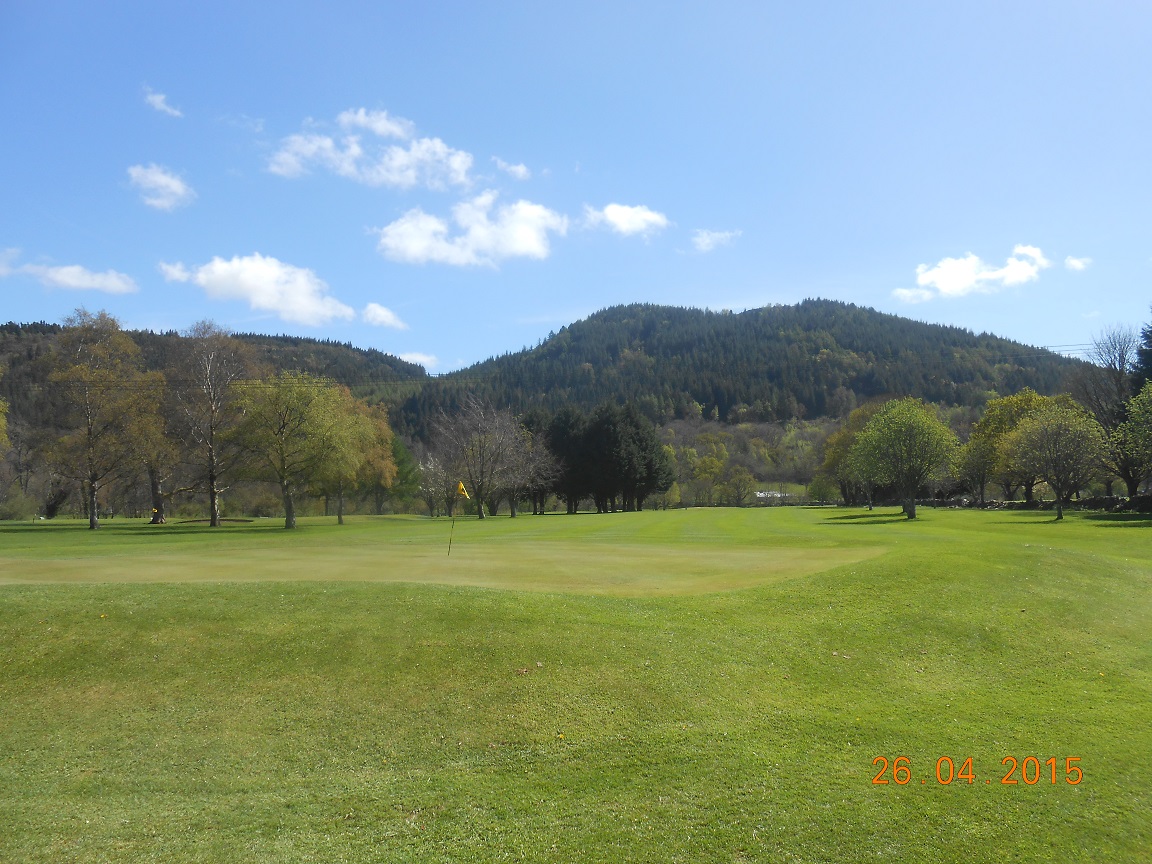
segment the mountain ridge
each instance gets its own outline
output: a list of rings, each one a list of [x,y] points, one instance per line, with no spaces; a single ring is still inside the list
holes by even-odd
[[[1067,372],[1082,362],[994,335],[948,325],[925,323],[840,301],[809,299],[793,305],[775,305],[737,312],[637,303],[608,307],[552,333],[538,345],[488,359],[461,370],[431,379],[400,408],[405,422],[417,425],[430,411],[454,405],[466,389],[518,411],[572,404],[587,408],[608,400],[636,401],[656,421],[703,415],[713,419],[779,421],[796,417],[841,416],[860,402],[886,395],[914,395],[933,402],[973,406],[1028,386],[1042,393],[1058,392]]]

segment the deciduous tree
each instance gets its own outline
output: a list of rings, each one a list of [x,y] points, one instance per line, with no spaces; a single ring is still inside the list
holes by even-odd
[[[185,443],[185,451],[192,470],[191,486],[208,494],[210,526],[219,527],[221,516],[220,496],[227,488],[227,480],[238,466],[244,452],[231,432],[241,419],[237,398],[240,383],[252,374],[253,366],[249,350],[227,331],[210,321],[204,320],[195,324],[183,334],[179,352],[179,367],[170,371],[171,387],[176,408],[178,435]]]
[[[1129,498],[1136,495],[1140,484],[1152,468],[1152,464],[1140,455],[1120,429],[1126,419],[1129,400],[1135,395],[1137,356],[1140,340],[1132,327],[1113,327],[1096,337],[1087,356],[1088,361],[1073,375],[1071,387],[1074,398],[1090,412],[1103,430],[1106,437],[1100,461],[1109,474],[1118,478],[1124,483]],[[1106,480],[1110,495],[1112,480],[1110,475]]]
[[[842,427],[829,435],[824,441],[823,450],[823,462],[819,470],[822,474],[835,480],[838,485],[845,504],[858,504],[866,495],[870,503],[870,492],[862,486],[859,472],[849,459],[849,455],[860,432],[882,407],[882,402],[872,402],[853,409]]]
[[[1116,433],[1124,437],[1132,451],[1141,459],[1152,465],[1152,380],[1149,380],[1128,404],[1128,418]]]
[[[1001,487],[1006,499],[1012,499],[1018,489],[1023,488],[1025,500],[1032,501],[1034,488],[1039,475],[1028,473],[1023,466],[1004,458],[1003,443],[1006,437],[1024,417],[1045,405],[1053,403],[1070,408],[1074,406],[1072,398],[1066,394],[1053,397],[1043,396],[1026,387],[1011,395],[990,400],[987,404],[983,416],[974,426],[969,441],[975,440],[983,453],[990,447],[998,453],[993,477]]]
[[[265,380],[240,382],[238,389],[238,406],[242,416],[234,433],[236,441],[253,455],[255,475],[278,482],[285,510],[285,528],[296,528],[295,500],[309,485],[326,477],[354,474],[358,463],[353,450],[361,444],[362,416],[356,413],[349,392],[330,380],[296,372],[284,371]]]
[[[1040,407],[1023,418],[1004,442],[1005,457],[1023,472],[1037,476],[1048,484],[1056,498],[1057,520],[1063,519],[1063,505],[1072,495],[1087,483],[1098,466],[1106,442],[1103,430],[1093,417],[1080,410],[1050,403]]]
[[[54,369],[48,380],[62,392],[68,431],[51,449],[50,459],[60,475],[80,482],[84,489],[90,529],[99,528],[99,493],[104,486],[139,467],[139,439],[150,434],[161,421],[153,387],[145,380],[139,368],[139,350],[129,335],[122,331],[117,320],[103,311],[93,314],[82,308],[65,320],[54,358]]]
[[[470,395],[465,398],[461,409],[454,414],[442,412],[433,426],[437,442],[435,449],[446,457],[445,462],[457,464],[463,473],[462,479],[476,504],[479,518],[485,518],[484,505],[506,486],[513,455],[520,442],[519,426],[510,412],[496,408],[488,402]]]
[[[892,486],[903,501],[903,509],[909,519],[916,519],[916,494],[931,478],[942,475],[950,469],[958,444],[955,434],[937,418],[935,411],[920,400],[911,397],[887,402],[859,433],[850,458],[880,482]]]

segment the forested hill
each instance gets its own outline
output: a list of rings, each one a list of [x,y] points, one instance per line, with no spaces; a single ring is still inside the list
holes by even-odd
[[[784,420],[797,416],[839,415],[872,396],[912,394],[930,401],[975,406],[995,394],[1008,394],[1028,385],[1044,395],[1060,390],[1065,374],[1079,362],[988,334],[977,335],[960,328],[927,324],[836,301],[808,300],[793,306],[773,306],[735,313],[642,304],[612,307],[564,328],[534,348],[495,358],[429,383],[403,405],[404,420],[416,427],[438,404],[452,404],[465,389],[521,411],[536,405],[552,410],[568,403],[587,408],[609,400],[636,400],[653,420],[689,416],[696,412],[721,419]]]
[[[700,416],[729,420],[770,421],[795,417],[842,416],[862,401],[877,396],[910,394],[935,402],[977,406],[993,395],[1006,395],[1028,386],[1046,395],[1062,390],[1064,375],[1080,362],[1001,338],[952,327],[927,324],[835,301],[809,300],[794,306],[775,306],[735,313],[642,304],[612,307],[561,329],[536,347],[494,358],[449,375],[430,379],[422,368],[379,351],[301,337],[238,334],[265,366],[327,376],[350,386],[357,395],[391,404],[401,431],[421,435],[438,407],[453,408],[467,391],[519,412],[538,407],[552,412],[565,404],[590,409],[607,401],[633,400],[654,421]],[[13,417],[27,416],[48,375],[47,354],[60,329],[57,324],[0,324],[0,397],[10,401]],[[149,369],[169,366],[177,335],[131,331]]]
[[[413,393],[427,377],[422,367],[373,349],[360,349],[344,343],[281,335],[236,334],[238,339],[251,347],[254,361],[265,368],[301,371],[331,378],[349,386],[356,395],[375,401],[397,402]],[[61,329],[60,325],[43,323],[19,324],[0,324],[0,397],[12,405],[12,416],[34,422],[38,413],[48,409],[50,404],[38,399],[48,378],[51,348]],[[127,331],[141,349],[142,363],[149,369],[167,369],[173,366],[178,336],[174,333],[155,333],[147,331]]]

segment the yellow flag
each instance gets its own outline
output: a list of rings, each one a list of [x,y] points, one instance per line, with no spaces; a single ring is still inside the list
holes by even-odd
[[[457,494],[462,495],[466,499],[471,499],[467,492],[462,481],[458,481]]]

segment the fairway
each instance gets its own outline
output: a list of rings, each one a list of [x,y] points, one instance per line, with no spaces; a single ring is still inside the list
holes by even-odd
[[[457,520],[392,517],[305,521],[292,533],[270,520],[209,529],[198,524],[152,527],[114,520],[95,533],[76,523],[0,523],[0,862],[581,862],[1148,861],[1152,827],[1152,522],[1132,517],[1074,514],[1058,525],[1048,513],[924,510],[914,523],[889,510],[775,508]]]

